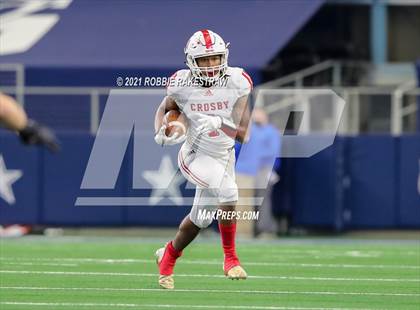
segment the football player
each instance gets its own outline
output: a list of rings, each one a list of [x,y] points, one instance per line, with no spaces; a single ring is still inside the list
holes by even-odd
[[[186,44],[185,50],[187,69],[177,71],[171,78],[167,90],[167,95],[158,108],[155,117],[155,141],[160,145],[171,145],[184,142],[178,154],[178,164],[181,172],[189,181],[196,185],[196,192],[192,209],[181,223],[175,238],[167,243],[165,247],[156,251],[159,273],[159,285],[166,289],[174,289],[173,271],[176,261],[182,254],[183,249],[197,236],[200,230],[209,226],[213,218],[198,216],[204,211],[213,212],[218,209],[225,211],[233,211],[238,198],[238,190],[234,175],[235,160],[234,139],[242,142],[247,139],[250,114],[248,103],[248,96],[252,89],[252,80],[242,68],[228,67],[228,46],[219,35],[209,30],[202,30],[193,34]],[[235,247],[236,219],[220,217],[218,221],[224,255],[223,271],[229,279],[247,279],[247,274],[240,264]],[[164,114],[170,110],[178,110],[184,113],[189,120],[189,127],[186,135],[178,136],[176,133],[169,137],[165,136]]]
[[[4,126],[9,129],[18,133],[22,142],[29,145],[42,145],[48,148],[50,151],[55,152],[59,150],[59,145],[55,136],[51,130],[33,120],[28,118],[25,112],[13,98],[0,92],[0,126]]]

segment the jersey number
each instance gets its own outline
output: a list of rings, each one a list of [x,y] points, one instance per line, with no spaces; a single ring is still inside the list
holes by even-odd
[[[208,135],[210,137],[215,137],[220,135],[220,133],[216,130],[209,132]]]

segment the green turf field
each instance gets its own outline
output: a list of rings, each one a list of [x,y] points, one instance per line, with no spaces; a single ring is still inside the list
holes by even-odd
[[[176,268],[176,290],[166,291],[158,288],[153,252],[163,244],[139,238],[55,238],[29,237],[15,240],[1,240],[0,277],[0,309],[203,309],[415,309],[420,310],[420,242],[364,242],[338,239],[320,240],[287,240],[278,242],[239,242],[238,251],[243,264],[250,277],[244,281],[234,281],[224,278],[222,271],[222,253],[218,242],[197,241],[185,251]]]

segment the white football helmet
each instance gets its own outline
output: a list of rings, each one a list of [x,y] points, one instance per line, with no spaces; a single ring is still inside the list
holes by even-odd
[[[202,79],[206,81],[215,80],[224,76],[228,65],[228,55],[229,51],[228,49],[229,43],[226,44],[222,38],[216,33],[210,30],[205,29],[194,33],[188,41],[184,50],[186,57],[186,64],[189,68],[193,76]],[[211,56],[214,55],[221,55],[221,63],[219,66],[205,67],[199,67],[196,60],[201,57]]]

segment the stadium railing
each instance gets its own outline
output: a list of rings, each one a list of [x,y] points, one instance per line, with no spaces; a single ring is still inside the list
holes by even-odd
[[[417,99],[420,93],[420,88],[416,88],[415,80],[409,80],[397,85],[390,85],[364,86],[366,76],[370,74],[374,68],[371,63],[354,61],[346,62],[329,60],[280,78],[260,85],[256,88],[257,92],[262,90],[267,93],[267,89],[303,88],[307,90],[323,88],[329,88],[342,97],[346,103],[339,129],[339,134],[380,133],[390,133],[394,135],[399,135],[405,132],[415,132],[416,124]],[[274,122],[279,118],[275,115],[280,115],[292,105],[297,103],[290,96],[274,102],[265,100],[264,96],[260,96],[262,102],[257,102],[260,106],[264,106]],[[310,97],[302,103],[304,105],[310,102]],[[304,109],[311,112],[309,104]],[[304,132],[310,130],[315,128],[303,128]],[[310,115],[305,116],[310,119]]]
[[[20,104],[24,105],[24,101],[25,71],[23,64],[12,64],[0,63],[0,85],[5,86],[14,87],[14,94],[17,100]]]
[[[346,70],[340,62],[327,61],[285,77],[256,87],[256,93],[263,89],[284,88],[291,87],[296,88],[303,87],[307,89],[328,87],[345,99],[346,105],[339,128],[339,133],[349,135],[363,133],[390,133],[394,135],[415,131],[416,121],[417,101],[420,94],[420,88],[416,88],[413,80],[396,87],[388,86],[359,86],[353,87],[343,86],[342,71]],[[24,67],[20,65],[8,64],[0,64],[1,91],[15,96],[30,112],[35,111],[38,119],[54,127],[60,123],[58,130],[77,130],[76,122],[83,123],[80,129],[95,134],[99,126],[102,110],[111,89],[107,87],[24,87]],[[268,112],[275,124],[276,116],[295,103],[288,98],[272,102],[262,98],[261,105],[267,108]],[[321,72],[331,74],[331,79],[322,86],[307,86],[305,80]],[[56,102],[73,104],[74,113],[70,114],[57,108],[53,115],[44,112],[54,106]],[[14,72],[14,77],[9,79],[9,83],[3,82],[6,72]],[[86,104],[90,104],[88,109],[84,108],[77,112],[77,107]],[[306,128],[311,131],[314,128]],[[39,100],[34,100],[37,96]]]

